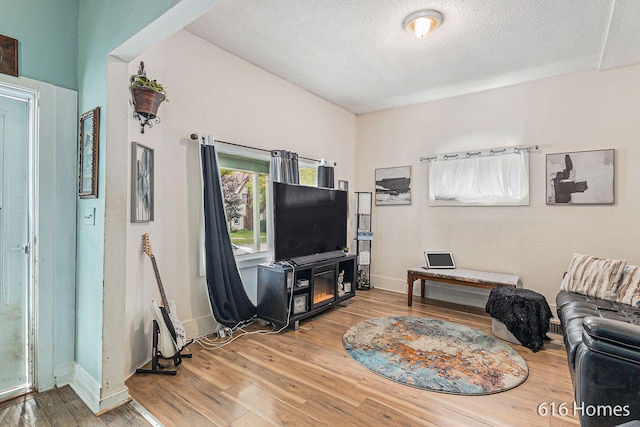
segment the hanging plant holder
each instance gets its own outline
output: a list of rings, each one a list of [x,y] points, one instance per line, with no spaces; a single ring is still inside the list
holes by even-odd
[[[158,108],[162,102],[167,101],[166,94],[162,85],[156,81],[149,79],[146,75],[143,62],[141,62],[137,74],[131,77],[130,87],[132,96],[131,102],[134,109],[133,118],[139,120],[141,124],[141,133],[145,132],[145,126],[153,127],[153,123],[159,124],[161,119],[157,115]]]
[[[133,102],[135,110],[134,113],[134,118],[141,120],[141,133],[144,133],[144,126],[148,124],[150,128],[154,119],[156,123],[160,123],[160,118],[156,116],[160,104],[165,100],[165,96],[151,89],[140,87],[132,87],[133,97]]]

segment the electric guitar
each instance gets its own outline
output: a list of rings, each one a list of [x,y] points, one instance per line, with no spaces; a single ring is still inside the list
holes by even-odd
[[[187,343],[185,330],[177,316],[175,303],[173,300],[169,303],[167,300],[155,258],[152,251],[148,233],[143,234],[144,250],[152,262],[157,283],[162,299],[162,306],[159,306],[152,300],[152,311],[160,329],[160,337],[159,350],[162,356],[166,358],[173,358],[178,355]]]

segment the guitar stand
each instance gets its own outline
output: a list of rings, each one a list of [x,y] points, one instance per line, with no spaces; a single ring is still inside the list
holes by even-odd
[[[166,364],[160,363],[158,359],[161,358],[167,359],[169,358],[164,358],[158,349],[158,337],[160,332],[158,324],[156,320],[153,320],[153,328],[152,351],[151,369],[141,369],[143,368],[136,369],[136,373],[146,373],[172,375],[177,375],[177,370],[163,370],[170,367],[170,364]],[[182,358],[192,358],[192,353],[182,354],[178,351],[173,357],[174,366],[176,367],[180,365],[182,361]],[[193,338],[187,344],[187,345],[193,343]]]

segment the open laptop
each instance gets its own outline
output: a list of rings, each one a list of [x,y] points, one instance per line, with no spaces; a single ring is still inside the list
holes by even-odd
[[[422,268],[429,269],[455,269],[455,263],[451,252],[447,252],[425,251],[424,253],[426,262],[427,264]]]

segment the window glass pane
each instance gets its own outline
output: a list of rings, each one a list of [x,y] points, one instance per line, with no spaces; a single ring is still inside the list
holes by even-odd
[[[254,202],[256,206],[254,210],[256,215],[255,224],[257,230],[256,233],[256,250],[259,252],[263,252],[268,251],[267,236],[267,186],[269,182],[269,175],[265,173],[256,174],[258,186]]]
[[[267,251],[266,214],[266,187],[268,180],[268,174],[222,167],[220,169],[227,216],[232,244],[235,256],[256,252]]]
[[[316,167],[308,167],[300,165],[299,168],[299,174],[300,184],[310,186],[316,186],[317,182],[317,178],[316,177],[317,171]]]

